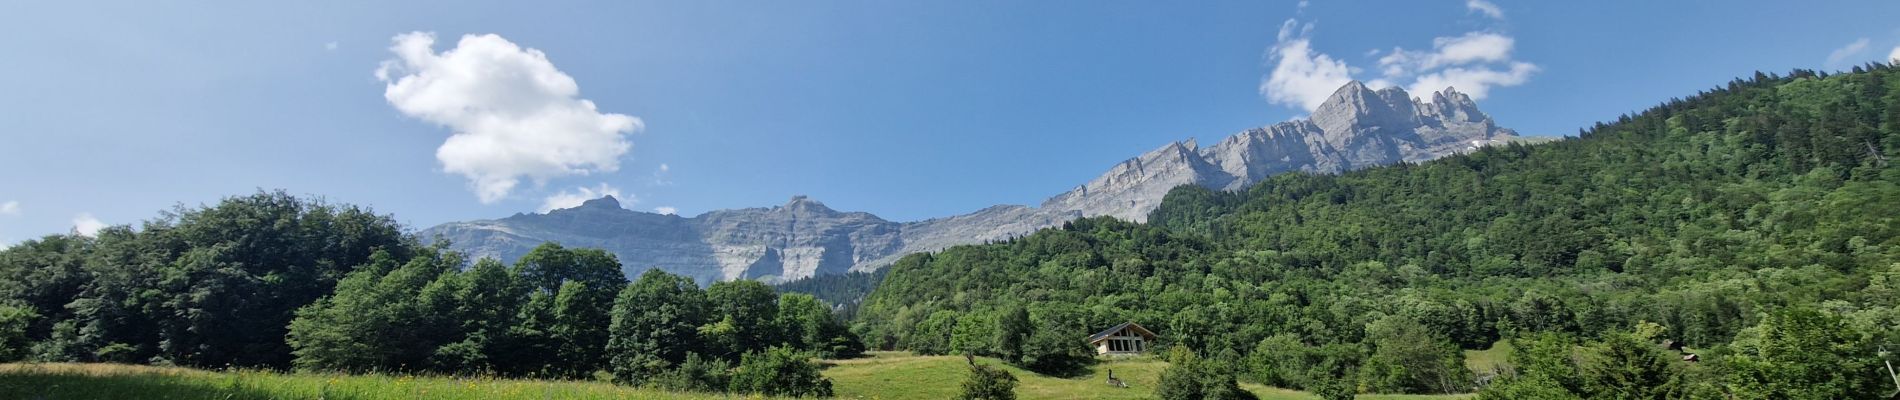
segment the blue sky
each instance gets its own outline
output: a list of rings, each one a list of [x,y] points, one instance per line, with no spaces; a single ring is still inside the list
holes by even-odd
[[[1238,131],[1302,116],[1312,88],[1346,76],[1407,87],[1454,75],[1483,87],[1480,105],[1503,125],[1531,135],[1571,134],[1581,127],[1761,70],[1832,69],[1884,58],[1900,44],[1900,1],[1829,2],[1823,7],[1773,1],[1729,2],[1319,2],[1202,2],[1195,10],[1154,2],[855,1],[833,2],[556,2],[545,4],[470,2],[227,2],[22,2],[0,9],[0,245],[91,225],[135,223],[175,204],[200,204],[265,188],[371,206],[414,227],[539,210],[555,199],[617,191],[632,210],[670,207],[687,216],[713,209],[776,205],[803,193],[839,209],[869,211],[897,221],[964,213],[997,203],[1032,204],[1095,176],[1114,163],[1171,141],[1192,137],[1208,142]],[[476,144],[438,153],[456,135]],[[489,35],[456,55],[464,35]],[[408,58],[391,50],[400,43],[412,45]],[[411,75],[434,81],[400,84]]]

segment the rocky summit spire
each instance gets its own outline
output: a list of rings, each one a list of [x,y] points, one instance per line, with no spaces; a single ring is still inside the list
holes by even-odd
[[[621,204],[613,195],[607,195],[600,198],[585,201],[579,206],[575,208],[579,209],[622,209]]]
[[[1453,87],[1448,87],[1442,91],[1433,93],[1431,103],[1420,105],[1421,113],[1445,121],[1470,122],[1486,122],[1490,120],[1489,116],[1479,110],[1474,100],[1466,94],[1459,92]]]
[[[825,215],[834,215],[839,213],[831,208],[816,200],[812,200],[807,195],[795,195],[783,206],[780,209],[796,214]]]

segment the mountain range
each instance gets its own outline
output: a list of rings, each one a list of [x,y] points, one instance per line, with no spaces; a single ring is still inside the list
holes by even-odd
[[[480,257],[494,257],[509,263],[544,242],[605,249],[617,255],[630,277],[655,267],[703,281],[745,279],[784,281],[826,274],[875,270],[906,254],[1020,236],[1081,217],[1104,216],[1143,222],[1171,188],[1191,184],[1236,191],[1273,174],[1294,171],[1329,173],[1400,162],[1420,162],[1489,145],[1524,139],[1512,130],[1500,127],[1468,96],[1451,88],[1431,94],[1429,101],[1419,100],[1397,87],[1374,90],[1355,80],[1338,89],[1308,117],[1239,132],[1203,149],[1192,139],[1170,143],[1118,164],[1096,178],[1034,206],[998,205],[961,215],[910,222],[893,222],[869,213],[836,211],[802,195],[776,207],[717,210],[691,217],[626,210],[611,196],[588,201],[577,207],[537,214],[523,213],[500,219],[445,223],[422,231],[423,237],[449,239],[452,248]]]

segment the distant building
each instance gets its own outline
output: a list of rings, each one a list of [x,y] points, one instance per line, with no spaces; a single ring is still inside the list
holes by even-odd
[[[1095,347],[1098,355],[1124,355],[1146,353],[1150,348],[1150,343],[1156,339],[1156,334],[1133,322],[1126,322],[1090,336],[1087,340],[1091,346]]]

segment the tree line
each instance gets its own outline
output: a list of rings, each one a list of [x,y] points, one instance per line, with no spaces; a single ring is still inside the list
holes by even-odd
[[[423,246],[390,218],[365,209],[296,198],[280,191],[228,198],[213,206],[177,209],[138,228],[120,226],[103,229],[97,236],[49,235],[0,252],[0,361],[20,360],[143,363],[211,368],[239,367],[330,371],[465,374],[589,380],[599,375],[624,384],[700,391],[829,396],[829,383],[819,375],[812,357],[855,357],[864,347],[828,305],[807,294],[781,293],[757,281],[718,282],[702,289],[689,278],[652,270],[629,282],[614,255],[597,249],[569,249],[553,243],[541,245],[510,266],[492,259],[471,260],[439,243]]]

